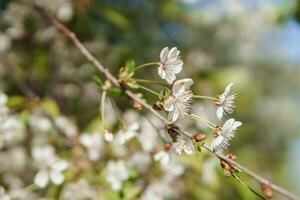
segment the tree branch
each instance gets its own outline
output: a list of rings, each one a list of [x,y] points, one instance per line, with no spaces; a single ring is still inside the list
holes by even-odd
[[[94,64],[99,71],[115,86],[123,90],[126,95],[130,98],[144,106],[144,107],[158,118],[159,118],[164,125],[170,125],[167,119],[155,110],[154,111],[153,107],[144,101],[135,94],[129,90],[123,88],[115,76],[113,76],[107,68],[98,61],[80,41],[73,32],[68,29],[68,28],[53,17],[49,15],[41,8],[35,4],[33,4],[36,10],[43,16],[47,19],[58,29],[72,40],[72,41],[79,50],[90,62]],[[213,154],[220,159],[225,161],[240,171],[246,174],[261,184],[266,184],[272,188],[275,191],[288,199],[295,200],[300,200],[296,195],[277,185],[276,185],[264,178],[248,169],[235,161],[232,160],[223,154],[218,152],[214,152],[210,147],[204,144],[203,147],[208,151]],[[192,134],[186,132],[181,130],[180,128],[176,126],[176,131],[181,134],[183,134],[192,139]]]

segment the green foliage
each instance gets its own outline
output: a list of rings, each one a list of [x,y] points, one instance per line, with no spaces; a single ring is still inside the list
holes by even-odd
[[[127,69],[128,73],[132,73],[134,71],[135,67],[135,61],[133,60],[128,60],[126,63],[125,68]]]

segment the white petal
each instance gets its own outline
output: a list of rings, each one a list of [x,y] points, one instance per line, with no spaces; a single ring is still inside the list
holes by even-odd
[[[166,78],[166,73],[163,67],[161,66],[159,66],[158,69],[158,73],[161,78],[164,79]]]
[[[80,138],[80,142],[83,146],[88,147],[92,146],[93,142],[93,141],[92,137],[88,134],[85,133],[81,135]]]
[[[222,144],[224,140],[224,137],[221,135],[219,136],[213,140],[213,141],[211,145],[212,150],[213,148],[213,151],[216,151],[221,148]]]
[[[238,121],[235,121],[234,125],[233,126],[234,130],[235,129],[242,125],[242,122]]]
[[[165,167],[169,166],[170,162],[170,157],[168,153],[164,151],[161,151],[159,152],[154,155],[154,160],[156,161],[160,161],[160,165],[165,168]]]
[[[183,89],[184,90],[189,90],[191,86],[192,84],[193,86],[193,80],[189,78],[185,78],[187,79],[183,79],[175,81],[172,87],[172,90],[173,94],[181,93]]]
[[[38,187],[42,188],[46,187],[46,184],[47,186],[49,180],[49,176],[48,171],[44,170],[40,170],[35,176],[34,178],[34,182]]]
[[[160,53],[160,60],[162,63],[166,61],[164,60],[166,60],[169,53],[169,49],[170,48],[166,47],[162,49]]]
[[[175,74],[170,70],[165,70],[166,74],[165,80],[170,84],[174,83],[173,82],[176,78]]]
[[[127,128],[132,131],[137,131],[140,127],[139,123],[137,122],[133,123]]]
[[[51,166],[52,169],[58,171],[62,171],[68,168],[68,162],[65,161],[65,160],[61,160],[57,162]]]
[[[180,52],[177,48],[178,47],[172,47],[174,48],[170,48],[172,49],[170,50],[168,55],[168,59],[175,59],[179,56]]]
[[[112,189],[116,191],[119,191],[120,190],[122,186],[122,182],[120,181],[115,180],[115,181],[111,183]]]
[[[64,177],[62,173],[57,171],[51,171],[50,174],[50,178],[52,182],[56,185],[59,185],[63,183],[64,181]]]
[[[164,101],[164,108],[166,111],[170,111],[169,112],[174,110],[174,108],[173,97],[170,97]]]
[[[187,144],[186,148],[184,150],[186,154],[190,155],[194,153],[194,146],[191,144]]]
[[[222,119],[223,115],[223,107],[221,106],[219,106],[216,111],[217,118],[220,120]]]
[[[112,142],[114,138],[114,136],[111,132],[105,131],[104,133],[104,137],[107,142]]]
[[[183,65],[183,61],[182,60],[178,60],[175,62],[171,64],[173,64],[171,69],[173,73],[178,74],[182,69]]]
[[[171,122],[175,122],[179,117],[179,113],[175,112],[176,111],[173,111],[169,112],[168,116],[168,120]]]
[[[91,148],[88,152],[88,156],[90,160],[95,161],[99,160],[100,156],[100,152],[99,149]]]
[[[232,90],[234,83],[230,83],[226,88],[224,94],[227,96]]]

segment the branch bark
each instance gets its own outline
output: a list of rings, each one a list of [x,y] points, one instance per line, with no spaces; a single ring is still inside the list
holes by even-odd
[[[123,88],[118,81],[116,77],[112,75],[108,69],[96,59],[82,43],[73,32],[69,30],[66,26],[50,15],[45,11],[41,8],[35,4],[33,5],[38,12],[52,23],[54,26],[68,37],[69,37],[74,44],[79,50],[90,62],[94,64],[97,69],[115,86],[123,90],[126,95],[130,98],[138,102],[158,118],[159,118],[164,125],[168,125],[169,123],[167,119],[158,112],[150,105],[141,99],[131,91]],[[300,200],[300,198],[294,194],[279,186],[266,179],[250,170],[237,162],[232,160],[223,154],[218,152],[214,152],[210,147],[204,144],[203,147],[212,154],[218,158],[224,160],[228,163],[247,175],[261,184],[267,184],[275,191],[288,199],[293,200]],[[192,139],[192,134],[186,132],[181,130],[179,126],[175,129],[178,133],[183,134]]]

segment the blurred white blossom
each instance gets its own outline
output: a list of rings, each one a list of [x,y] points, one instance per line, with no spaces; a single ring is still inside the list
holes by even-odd
[[[73,15],[73,10],[72,5],[71,3],[66,1],[67,2],[63,2],[58,8],[57,11],[57,15],[58,19],[64,22],[70,21]]]
[[[8,116],[5,118],[1,120],[3,121],[0,121],[0,149],[4,146],[9,146],[17,143],[21,141],[24,137],[24,129],[23,125],[17,116]]]
[[[61,196],[63,200],[87,200],[85,199],[94,200],[99,200],[99,194],[94,190],[91,187],[86,180],[82,179],[80,181],[71,183],[65,186],[65,187],[62,192]]]
[[[151,163],[151,158],[149,154],[147,153],[141,152],[137,152],[135,153],[131,156],[130,163],[131,164],[135,167],[140,171],[142,172],[146,172],[147,171],[149,166]]]
[[[175,144],[175,150],[177,154],[182,154],[182,152],[184,152],[189,155],[194,153],[194,146],[192,140],[186,136],[182,135],[178,138],[178,140]]]
[[[11,200],[10,195],[9,197],[9,193],[8,195],[5,190],[1,185],[0,188],[0,200]]]
[[[143,151],[148,152],[150,152],[154,150],[156,146],[159,139],[158,138],[156,129],[153,126],[149,120],[151,120],[149,115],[149,119],[146,117],[141,118],[140,120],[141,128],[139,136],[138,134],[138,139],[140,143],[143,150]]]
[[[114,136],[109,130],[105,129],[104,132],[104,139],[108,142],[112,142],[114,140]]]
[[[169,153],[165,151],[160,151],[158,152],[154,155],[154,159],[155,161],[159,161],[161,166],[164,168],[167,168],[169,165],[171,161],[171,157],[170,153]]]
[[[107,165],[107,170],[106,179],[110,184],[113,190],[118,191],[122,188],[123,182],[128,179],[129,175],[129,174],[124,161],[123,160],[119,160],[117,161],[109,161]]]
[[[100,133],[96,132],[92,133],[93,134],[84,133],[81,135],[80,136],[80,142],[87,150],[89,159],[93,161],[96,161],[100,159],[102,153],[103,145],[103,141],[101,137]]]
[[[226,121],[223,126],[219,127],[216,132],[217,136],[213,141],[211,145],[211,149],[212,148],[214,152],[222,147],[226,149],[230,144],[230,140],[234,137],[238,127],[242,125],[242,123],[233,119],[230,119]]]
[[[140,125],[136,122],[133,123],[127,127],[123,129],[122,129],[116,134],[116,138],[115,139],[117,144],[118,144],[122,145],[126,143],[131,139],[135,137],[136,137],[137,133],[138,129],[139,131]]]
[[[30,115],[29,122],[33,129],[40,132],[45,132],[43,133],[49,132],[52,128],[52,122],[47,118],[43,116],[36,115],[32,115],[31,117]]]
[[[55,151],[53,147],[49,145],[44,145],[46,146],[37,146],[33,147],[32,151],[32,155],[36,163],[39,170],[35,176],[34,178],[34,182],[38,187],[42,188],[46,187],[50,179],[55,185],[60,185],[64,180],[64,176],[62,172],[68,168],[68,162],[64,160],[59,159],[55,154]]]
[[[232,114],[233,112],[234,107],[235,109],[234,103],[235,97],[236,99],[236,94],[232,94],[232,91],[233,83],[230,83],[226,88],[223,94],[221,94],[218,98],[218,102],[217,100],[216,104],[218,107],[216,113],[217,116],[219,120],[221,120],[223,116],[223,114]]]
[[[42,167],[42,169],[38,171],[34,178],[34,182],[38,187],[42,188],[46,187],[49,181],[49,180],[56,185],[59,185],[63,183],[64,182],[64,178],[63,171],[67,169],[68,168],[68,164],[67,162],[63,160],[58,159],[53,162],[54,163],[49,163]]]
[[[158,69],[158,73],[161,78],[166,80],[170,85],[176,78],[175,74],[177,74],[182,70],[183,62],[180,58],[179,53],[180,55],[180,51],[175,47],[171,48],[171,50],[170,51],[168,47],[166,47],[161,51],[160,56],[160,63]]]
[[[172,93],[164,102],[164,109],[169,112],[168,117],[168,118],[171,122],[175,122],[178,118],[182,118],[187,115],[187,113],[191,107],[192,99],[192,91],[190,91],[190,87],[193,83],[193,79],[185,78],[187,79],[183,79],[175,81],[172,87]]]
[[[72,121],[67,118],[68,117],[63,116],[59,116],[54,119],[55,124],[59,130],[63,132],[66,136],[70,138],[74,138],[77,134],[78,132],[77,128]]]

